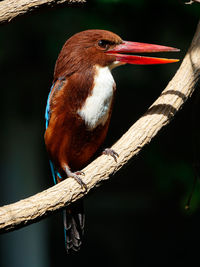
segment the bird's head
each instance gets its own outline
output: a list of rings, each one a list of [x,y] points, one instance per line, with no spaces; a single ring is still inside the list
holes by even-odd
[[[132,64],[138,64],[142,65],[153,64],[164,64],[168,63],[177,62],[177,59],[170,59],[150,57],[134,55],[129,54],[136,53],[163,52],[174,51],[179,51],[179,49],[158,45],[143,43],[126,41],[122,40],[119,36],[109,31],[103,30],[87,30],[78,33],[74,35],[66,41],[61,51],[55,66],[55,77],[62,74],[69,75],[77,71],[79,71],[95,65],[105,66],[109,66],[111,68],[127,63]]]

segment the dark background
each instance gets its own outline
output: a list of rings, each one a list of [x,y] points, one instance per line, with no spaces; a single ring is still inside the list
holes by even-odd
[[[87,196],[85,201],[86,217],[86,226],[84,243],[81,251],[77,255],[67,256],[64,249],[62,216],[60,212],[40,222],[16,231],[0,236],[0,266],[4,267],[89,266],[171,266],[193,266],[199,263],[200,225],[200,184],[198,180],[193,196],[190,210],[186,211],[185,206],[193,185],[194,177],[193,165],[198,163],[198,137],[199,130],[197,94],[199,87],[169,125],[163,129],[141,153],[109,181]],[[174,46],[181,49],[181,53],[166,55],[183,59],[197,26],[200,10],[200,4],[186,5],[180,0],[157,1],[141,0],[95,0],[83,5],[73,5],[51,9],[44,9],[0,27],[0,66],[1,80],[0,91],[1,103],[0,108],[1,120],[0,143],[0,205],[8,204],[30,196],[53,185],[47,156],[43,140],[44,128],[44,114],[47,96],[51,86],[55,61],[63,44],[71,35],[82,30],[95,28],[111,30],[126,40],[139,41]],[[159,66],[124,66],[112,71],[117,85],[117,97],[106,145],[112,145],[147,109],[169,82],[178,68],[180,63]]]

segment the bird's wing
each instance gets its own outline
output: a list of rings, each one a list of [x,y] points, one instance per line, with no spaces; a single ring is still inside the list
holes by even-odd
[[[75,203],[63,211],[64,228],[65,238],[65,245],[67,253],[71,251],[78,251],[80,248],[82,242],[82,238],[84,230],[84,225],[85,217],[84,213],[82,200],[81,200],[77,203]],[[46,109],[45,114],[46,125],[46,129],[48,128],[50,119],[51,117],[51,104],[57,92],[62,89],[64,84],[65,78],[59,78],[52,86],[49,93],[47,101]],[[56,168],[53,162],[50,159],[50,166],[53,178],[55,184],[59,182],[59,180],[62,180],[62,176]]]
[[[50,101],[52,94],[53,88],[54,90],[55,82],[51,87],[47,100],[46,108],[45,113],[46,128],[47,130],[49,122],[50,118]]]
[[[46,130],[48,127],[51,114],[51,109],[50,104],[53,97],[55,96],[56,92],[58,92],[63,86],[63,82],[64,84],[65,78],[63,77],[59,77],[57,81],[52,84],[48,97],[47,102],[45,113],[46,126]]]
[[[64,82],[65,78],[61,77],[52,85],[48,96],[46,108],[45,112],[46,128],[47,130],[49,123],[49,122],[51,115],[51,108],[50,104],[56,92],[60,90],[63,86],[63,80]],[[55,185],[57,182],[57,178],[62,179],[61,175],[60,174],[55,168],[53,163],[50,159],[50,166],[53,178]]]

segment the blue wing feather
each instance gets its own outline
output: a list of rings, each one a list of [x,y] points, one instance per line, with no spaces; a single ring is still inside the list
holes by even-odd
[[[52,84],[54,85],[52,85],[47,99],[47,103],[45,112],[46,128],[47,130],[49,123],[51,110],[50,109],[50,97],[53,89],[55,85],[55,83]],[[57,178],[62,179],[61,175],[60,174],[55,168],[53,163],[50,159],[49,163],[50,161],[50,166],[53,178],[55,185],[57,182],[56,176],[57,177],[59,177]],[[60,90],[62,88],[63,82],[64,79],[62,77],[57,80],[61,81],[55,89],[55,91]]]
[[[47,103],[45,113],[46,127],[47,130],[49,122],[50,118],[50,97],[53,87],[54,89],[54,83],[51,87],[47,100]]]

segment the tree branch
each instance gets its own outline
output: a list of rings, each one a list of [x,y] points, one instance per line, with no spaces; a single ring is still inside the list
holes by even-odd
[[[85,0],[5,0],[1,2],[0,3],[0,24],[7,22],[11,22],[10,21],[18,16],[26,14],[32,12],[32,11],[45,6],[53,6],[68,3],[82,3],[87,1]]]
[[[200,22],[190,47],[180,67],[174,77],[159,97],[141,118],[124,134],[112,148],[119,154],[117,163],[110,157],[103,155],[96,159],[83,170],[86,173],[82,180],[87,184],[88,190],[86,193],[74,179],[69,178],[58,184],[44,191],[26,199],[20,201],[13,204],[7,205],[0,208],[0,232],[10,231],[34,222],[55,211],[60,209],[81,198],[101,182],[108,179],[128,162],[134,155],[138,154],[143,147],[150,142],[162,127],[169,123],[171,119],[187,99],[193,92],[200,77]]]
[[[200,0],[189,0],[191,1],[184,3],[187,4],[193,4],[195,2],[200,3]]]

